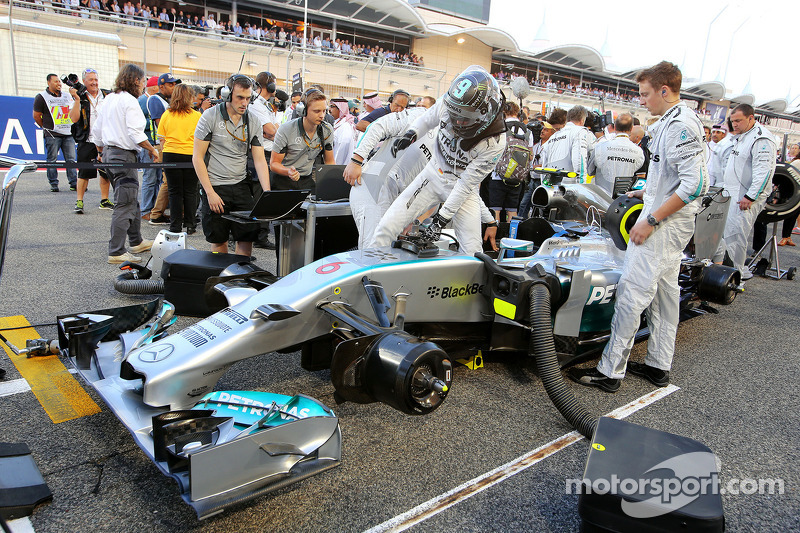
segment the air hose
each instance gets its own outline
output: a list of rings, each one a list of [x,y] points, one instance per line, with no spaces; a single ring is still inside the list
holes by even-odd
[[[116,279],[114,283],[114,287],[118,292],[126,294],[164,294],[164,283],[163,279],[135,279],[133,271],[127,271],[120,274]]]
[[[561,414],[566,418],[569,423],[585,436],[591,439],[598,422],[598,417],[592,414],[582,405],[578,401],[573,393],[567,388],[562,376],[556,353],[551,316],[551,297],[549,287],[544,283],[534,283],[529,290],[529,298],[530,302],[529,315],[531,328],[530,355],[535,357],[539,374],[548,396]]]

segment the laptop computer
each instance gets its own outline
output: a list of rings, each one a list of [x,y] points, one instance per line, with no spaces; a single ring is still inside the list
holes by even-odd
[[[314,168],[313,173],[316,185],[315,198],[317,201],[332,202],[348,200],[351,187],[348,183],[344,181],[343,174],[346,165],[323,165]]]
[[[310,190],[280,190],[276,191],[264,191],[259,198],[252,209],[248,211],[234,211],[230,212],[230,216],[240,219],[249,221],[262,220],[273,220],[286,217],[299,207],[309,194]]]

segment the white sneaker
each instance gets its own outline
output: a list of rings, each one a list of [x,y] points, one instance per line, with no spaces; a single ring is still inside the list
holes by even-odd
[[[130,248],[130,252],[134,253],[138,253],[145,252],[151,250],[152,246],[153,246],[154,242],[153,240],[147,240],[145,239],[139,244]]]
[[[753,273],[749,268],[745,268],[743,272],[742,274],[741,272],[741,280],[744,281],[748,280],[752,278],[753,278]]]
[[[122,263],[126,261],[137,263],[141,262],[142,258],[134,255],[128,252],[122,253],[124,254],[114,256],[110,255],[108,257],[108,264],[118,264]]]

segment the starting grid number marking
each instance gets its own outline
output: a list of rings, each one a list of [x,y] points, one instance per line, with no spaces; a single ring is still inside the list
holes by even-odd
[[[484,474],[466,482],[445,493],[431,499],[406,512],[369,529],[365,533],[399,532],[404,531],[477,494],[523,471],[550,456],[585,438],[575,430],[560,437]],[[623,419],[678,390],[678,386],[670,385],[652,392],[614,410],[605,416],[619,419]],[[487,478],[492,478],[492,482],[484,483]]]
[[[14,354],[9,347],[3,346],[7,354],[54,424],[98,413],[102,410],[90,397],[56,355],[28,358],[24,355]],[[24,347],[27,340],[41,337],[34,328],[8,330],[5,335],[9,342],[18,347]],[[31,325],[23,316],[10,317],[0,318],[0,328],[10,328]]]

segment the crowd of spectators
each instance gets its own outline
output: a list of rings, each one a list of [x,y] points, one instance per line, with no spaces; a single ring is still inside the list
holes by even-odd
[[[614,91],[585,83],[566,81],[554,81],[548,76],[539,78],[535,78],[528,80],[530,85],[534,87],[545,89],[559,93],[570,93],[578,95],[583,95],[623,102],[627,102],[638,103],[638,96],[635,92],[629,91]],[[509,82],[518,77],[525,77],[513,72],[510,73],[500,70],[493,75],[499,80]]]
[[[424,67],[424,59],[412,53],[393,50],[387,50],[382,47],[365,44],[356,44],[347,39],[332,39],[325,33],[310,27],[307,33],[309,42],[305,43],[303,29],[292,29],[293,24],[262,19],[262,24],[246,21],[243,26],[239,21],[216,21],[213,14],[186,13],[175,8],[149,6],[139,2],[126,1],[120,5],[120,0],[34,0],[35,4],[44,9],[53,9],[57,11],[85,18],[89,18],[94,16],[129,22],[138,21],[143,22],[154,28],[170,31],[175,28],[206,32],[225,39],[243,39],[259,41],[284,48],[291,47],[307,47],[317,54],[365,58],[379,64],[386,62],[402,65]]]

